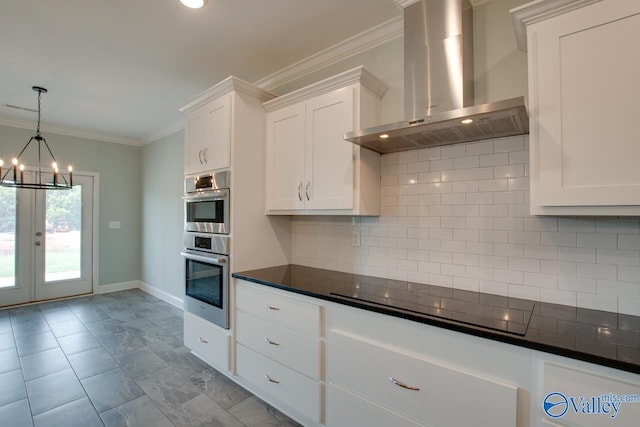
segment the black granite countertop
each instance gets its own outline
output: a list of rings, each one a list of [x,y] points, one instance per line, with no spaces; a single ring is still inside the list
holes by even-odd
[[[513,298],[436,286],[353,274],[294,265],[286,265],[237,273],[232,277],[300,294],[469,334],[602,365],[640,374],[640,317]]]

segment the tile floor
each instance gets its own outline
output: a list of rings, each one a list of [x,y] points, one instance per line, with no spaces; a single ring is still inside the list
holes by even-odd
[[[167,427],[222,426],[299,426],[295,422],[257,398],[194,356],[183,346],[182,311],[140,290],[125,291],[0,310],[0,423],[3,427],[40,426],[88,427],[97,426]]]

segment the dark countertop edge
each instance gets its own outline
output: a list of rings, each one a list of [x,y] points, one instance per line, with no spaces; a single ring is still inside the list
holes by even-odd
[[[382,306],[370,304],[324,294],[319,294],[272,282],[265,281],[238,273],[233,273],[232,277],[254,283],[340,304],[378,313],[413,321],[462,333],[531,349],[596,364],[629,372],[640,375],[640,365],[630,363],[568,349],[548,344],[531,341],[519,336],[483,328],[478,328],[462,323],[450,321],[433,317],[422,316],[401,310],[396,310]]]

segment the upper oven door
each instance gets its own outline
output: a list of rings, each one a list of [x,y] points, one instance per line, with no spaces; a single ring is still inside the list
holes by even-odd
[[[185,196],[185,231],[199,232],[204,233],[229,234],[230,230],[229,217],[229,190],[216,190]]]

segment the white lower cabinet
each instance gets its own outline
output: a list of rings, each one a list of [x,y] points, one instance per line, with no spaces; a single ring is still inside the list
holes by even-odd
[[[333,384],[328,387],[328,399],[327,406],[332,409],[327,413],[327,425],[331,426],[356,427],[367,427],[379,425],[383,426],[404,427],[414,427],[422,425],[382,406],[346,390],[339,386]]]
[[[354,392],[382,406],[415,420],[416,424],[406,425],[449,426],[490,425],[494,427],[511,427],[516,426],[517,388],[473,373],[466,372],[384,344],[333,329],[329,334],[330,351],[328,359],[328,369],[331,373],[331,384]],[[337,419],[331,415],[337,426],[348,426],[348,420]],[[387,426],[379,421],[367,426]],[[337,389],[332,386],[331,393]]]
[[[221,328],[197,316],[185,311],[184,314],[184,345],[190,349],[199,357],[211,365],[226,372],[231,371],[230,362],[231,336],[229,331]]]
[[[285,404],[307,418],[316,422],[321,422],[321,396],[322,384],[296,372],[275,361],[247,348],[242,345],[237,345],[236,352],[237,375],[249,382],[265,396],[273,398]]]
[[[321,322],[322,306],[308,298],[238,280],[236,290],[236,373],[241,383],[262,398],[305,425],[321,425],[324,421],[323,344]]]

